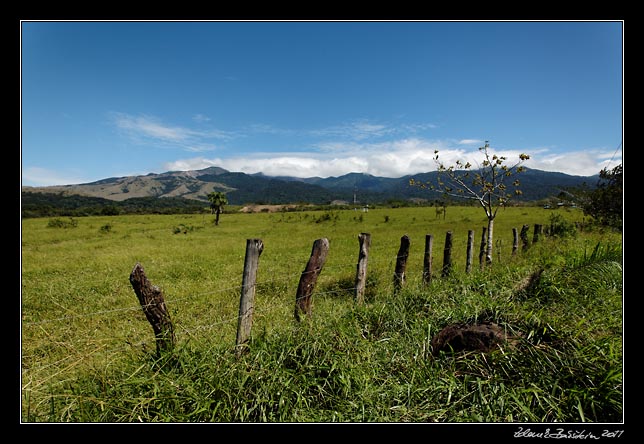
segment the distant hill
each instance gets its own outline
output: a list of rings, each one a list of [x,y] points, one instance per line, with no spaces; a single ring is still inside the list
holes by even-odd
[[[307,203],[321,205],[339,201],[373,204],[397,200],[425,199],[430,201],[443,197],[437,192],[410,186],[409,179],[424,182],[436,182],[438,172],[410,175],[399,178],[386,178],[363,173],[351,173],[337,177],[319,178],[272,177],[261,174],[247,174],[239,172],[231,172],[219,167],[211,167],[200,170],[176,171],[135,176],[114,177],[83,184],[41,187],[22,187],[22,207],[34,210],[46,204],[56,208],[80,206],[96,208],[110,206],[124,209],[128,205],[150,210],[168,211],[172,208],[181,211],[208,206],[207,195],[214,190],[226,193],[230,205]],[[531,169],[527,169],[518,176],[523,194],[517,201],[530,202],[556,196],[564,189],[586,185],[594,188],[599,176],[577,176]]]
[[[358,201],[367,202],[382,202],[393,199],[401,200],[416,199],[427,199],[431,200],[441,198],[441,194],[427,189],[420,189],[409,185],[410,178],[423,183],[437,183],[439,173],[431,172],[404,176],[400,178],[386,178],[363,173],[351,173],[338,177],[318,178],[320,177],[302,179],[296,178],[282,177],[281,180],[300,181],[321,186],[336,193],[349,200],[355,191]],[[523,194],[516,199],[523,202],[530,202],[549,198],[557,195],[563,190],[584,185],[594,187],[599,179],[599,175],[589,176],[578,176],[557,172],[551,172],[526,168],[525,171],[516,176],[521,182],[520,188]]]

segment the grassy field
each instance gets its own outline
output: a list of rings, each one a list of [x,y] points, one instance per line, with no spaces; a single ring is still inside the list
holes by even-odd
[[[512,256],[512,229],[527,224],[550,224],[553,213],[568,226],[584,219],[581,209],[503,208],[496,219],[494,263],[490,269],[478,270],[478,247],[485,218],[481,208],[449,207],[445,219],[437,219],[434,208],[413,208],[244,214],[223,214],[217,227],[211,215],[155,215],[44,219],[24,219],[22,225],[21,419],[25,422],[466,422],[618,422],[622,420],[622,235],[596,229],[558,237],[543,238],[528,250]],[[522,336],[519,347],[486,354],[432,356],[429,342],[439,329],[451,323],[491,320]],[[142,264],[150,281],[161,288],[176,331],[177,345],[172,356],[156,357],[153,333],[129,282],[129,275],[137,262]],[[252,340],[247,354],[237,359],[234,350],[246,239],[261,238],[265,246],[259,262]],[[313,316],[305,322],[295,323],[293,313],[297,285],[315,239],[329,238],[330,250],[314,294]],[[366,304],[357,307],[352,298],[360,232],[371,232]],[[393,294],[393,273],[402,234],[412,239],[405,288]],[[421,283],[425,234],[434,234],[434,279],[429,287]],[[453,231],[453,276],[440,279],[445,232]],[[475,265],[473,273],[465,274],[467,230],[475,230]],[[522,292],[520,282],[540,267],[544,271],[536,287]]]

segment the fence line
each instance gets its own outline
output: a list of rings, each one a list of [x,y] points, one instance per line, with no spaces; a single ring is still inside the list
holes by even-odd
[[[38,373],[60,364],[69,363],[58,370],[46,380],[38,383],[41,385],[56,375],[60,374],[76,366],[86,357],[105,351],[107,344],[99,342],[99,346],[88,352],[76,355],[70,354],[55,362],[36,369],[28,369],[22,370],[31,374]],[[78,315],[68,316],[32,322],[22,322],[25,327],[37,326],[47,323],[82,318],[87,318],[99,315],[126,312],[132,310],[145,310],[155,304],[141,303],[137,306],[99,311]],[[222,325],[234,326],[234,322],[238,322],[238,335],[243,312],[242,310],[237,314],[220,318],[216,321],[190,328],[179,324],[178,331],[185,335],[190,336],[197,332],[209,330]],[[322,268],[318,270],[311,270],[305,269],[302,273],[273,274],[272,278],[255,282],[255,287],[261,287],[277,282],[291,282],[298,274],[301,278],[308,274],[321,274]],[[433,235],[426,235],[425,242],[425,253],[422,277],[425,284],[431,282],[431,255]],[[244,284],[205,292],[193,293],[183,297],[168,299],[165,303],[174,303],[192,299],[198,296],[244,290]],[[356,291],[356,286],[338,288],[326,291],[312,291],[307,297],[322,297],[333,294],[351,294]],[[395,260],[397,264],[402,258],[406,261],[409,256],[406,251],[399,251],[399,255],[382,258],[375,261],[369,258],[369,265],[380,265],[385,264],[391,266]],[[258,314],[267,313],[274,308],[279,306],[284,307],[284,299],[275,299],[274,303],[266,304],[266,300],[257,309]],[[141,341],[134,344],[125,339],[125,345],[117,347],[110,347],[108,351],[129,349],[139,347],[145,347],[150,341]],[[530,244],[527,234],[529,226],[524,224],[521,231],[521,239],[523,243],[522,251],[526,250]],[[356,262],[336,264],[327,268],[334,269],[349,267],[357,267]],[[534,245],[543,233],[542,228],[535,225],[535,230],[532,241]],[[368,288],[379,287],[381,283],[368,284],[366,277],[368,272],[365,267],[364,274],[361,279]],[[517,229],[513,228],[515,242],[513,246],[512,255],[516,253],[518,245]],[[471,263],[471,248],[470,231],[468,235],[468,264]],[[397,283],[395,278],[393,283],[394,291],[404,285],[404,279]],[[59,345],[69,348],[69,343]],[[451,244],[448,249],[446,241],[446,251],[451,249]],[[87,340],[86,336],[78,340]],[[76,359],[70,364],[69,359]],[[359,275],[356,271],[356,282]],[[250,337],[250,329],[246,334]],[[360,254],[363,254],[361,245]],[[361,256],[358,256],[358,264]],[[23,389],[28,387],[30,382]],[[249,326],[253,323],[249,321]]]
[[[106,349],[107,344],[103,344],[100,348],[78,355],[67,355],[56,362],[50,363],[38,368],[30,368],[22,372],[28,372],[31,376],[22,388],[24,390],[28,389],[33,391],[50,379],[56,375],[71,369],[81,363],[89,357]],[[218,321],[205,324],[192,328],[185,328],[180,322],[177,326],[177,333],[183,336],[193,336],[194,333],[212,330],[214,328],[224,325],[230,325],[231,327],[239,320],[239,315],[233,315],[218,320]],[[108,350],[114,355],[120,352],[137,348],[145,348],[152,340],[143,340],[136,342],[125,341],[122,345],[113,345]],[[63,368],[58,370],[54,375],[50,375],[47,380],[39,381],[39,386],[30,386],[32,380],[36,380],[35,375],[55,366],[69,361],[74,358],[75,361]],[[334,294],[350,293],[354,287],[344,287],[339,289],[327,291],[316,291],[313,295],[317,297]],[[263,304],[259,307],[257,307],[256,314],[261,314],[279,306],[284,306],[284,301],[281,300],[269,305]],[[70,343],[60,344],[60,347],[68,347]],[[88,338],[78,338],[78,342],[84,341]],[[216,347],[218,343],[215,342],[212,348]],[[60,385],[65,381],[59,381]],[[111,338],[119,338],[115,336]]]
[[[132,305],[132,306],[114,309],[102,310],[75,315],[70,315],[54,318],[36,321],[23,321],[21,325],[29,327],[54,322],[61,322],[81,318],[87,318],[100,315],[114,313],[132,311],[137,311],[142,309],[143,305]],[[170,303],[175,304],[179,302],[190,300],[196,297],[211,295],[228,292],[239,292],[242,288],[242,284],[228,287],[196,293],[191,293],[181,297],[172,297],[166,299],[166,303]],[[297,278],[307,271],[300,272],[286,273],[278,275],[271,273],[270,265],[268,269],[264,270],[264,274],[270,274],[275,277],[264,279],[260,279],[255,285],[260,287],[279,282],[288,282]],[[377,253],[383,253],[382,249],[375,249],[371,248],[368,262],[369,266],[377,267],[386,265],[391,266],[401,259],[408,257],[408,255],[394,255],[386,257],[376,258],[371,257],[375,251]],[[356,267],[356,262],[325,265],[325,270],[347,269]],[[527,231],[530,225],[524,225],[524,236],[527,240]],[[526,243],[529,247],[529,240],[523,244],[523,251],[527,250]],[[433,241],[433,235],[426,235],[426,246],[425,251],[427,254],[427,244],[428,236],[431,236]],[[429,267],[433,261],[433,257],[425,258],[431,261]],[[427,272],[426,266],[423,266],[423,273]],[[428,275],[429,281],[434,276]],[[321,278],[326,277],[322,274]],[[513,232],[517,229],[513,228]],[[314,294],[322,294],[318,292]]]
[[[34,326],[47,323],[66,321],[81,318],[87,318],[100,315],[119,312],[136,311],[140,311],[143,305],[133,305],[128,307],[96,311],[82,314],[65,316],[37,321],[23,321],[22,326]],[[197,297],[241,290],[242,285],[227,287],[203,292],[191,293],[181,297],[166,298],[166,303],[175,303],[185,301]],[[288,282],[299,277],[301,273],[293,273],[283,274],[273,278],[263,279],[255,284],[259,287],[277,282]],[[399,259],[399,256],[392,256],[389,258],[384,258],[374,261],[371,257],[369,260],[369,265],[392,265],[395,261]],[[331,269],[345,269],[348,267],[355,267],[356,263],[342,263],[324,267],[326,270]],[[271,274],[270,269],[265,271],[265,274]]]

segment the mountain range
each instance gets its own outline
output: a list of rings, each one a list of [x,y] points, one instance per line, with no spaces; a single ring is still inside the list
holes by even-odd
[[[240,205],[250,203],[269,204],[307,203],[316,204],[328,204],[334,202],[358,203],[363,204],[387,202],[393,200],[440,199],[441,195],[437,192],[410,186],[409,181],[436,183],[438,172],[431,172],[394,178],[379,177],[363,173],[351,173],[337,177],[316,177],[304,178],[267,176],[261,173],[251,174],[230,171],[214,166],[203,169],[187,171],[172,171],[163,173],[109,178],[93,182],[81,184],[39,187],[22,186],[23,197],[30,193],[45,193],[63,196],[81,196],[105,199],[109,201],[121,202],[134,198],[181,198],[207,203],[207,194],[213,191],[225,191],[230,205]],[[528,168],[518,175],[523,193],[519,200],[526,202],[535,201],[556,196],[563,190],[586,185],[594,188],[599,176],[577,176]]]

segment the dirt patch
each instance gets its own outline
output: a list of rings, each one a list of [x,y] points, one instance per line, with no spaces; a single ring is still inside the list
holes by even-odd
[[[495,323],[489,322],[472,324],[464,324],[462,323],[449,325],[443,328],[431,341],[432,353],[435,357],[441,352],[454,353],[468,351],[479,351],[485,353],[489,352],[501,346],[515,346],[519,338],[511,334],[504,328]]]

